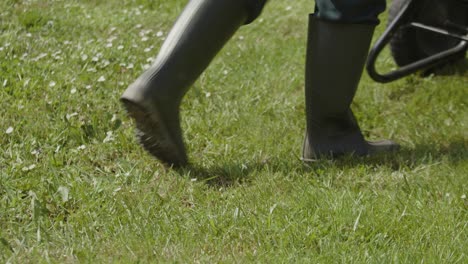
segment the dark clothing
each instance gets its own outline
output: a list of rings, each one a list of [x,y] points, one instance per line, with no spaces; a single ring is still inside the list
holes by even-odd
[[[246,0],[249,12],[249,15],[246,24],[248,24],[255,20],[260,14],[264,6],[268,0]]]
[[[384,11],[386,7],[386,0],[316,0],[315,12],[315,16],[326,21],[343,23],[354,24],[379,24],[378,15]],[[250,23],[259,16],[264,6],[268,0],[246,0],[247,2],[249,12],[249,16],[246,24]]]
[[[380,14],[386,9],[386,0],[316,0],[316,8],[315,13],[317,18],[332,22],[355,24],[379,24],[378,15]]]

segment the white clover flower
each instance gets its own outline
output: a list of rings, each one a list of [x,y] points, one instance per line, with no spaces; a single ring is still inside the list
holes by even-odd
[[[31,164],[33,165],[27,166],[22,168],[22,171],[30,171],[34,169],[35,167],[36,169],[36,165],[35,164]]]
[[[93,61],[97,61],[104,56],[103,55],[102,53],[98,53],[93,56]]]
[[[86,148],[86,146],[85,145],[81,145],[76,149],[81,150],[87,149]]]
[[[100,76],[98,80],[96,81],[101,82],[107,81],[106,80],[104,76]]]
[[[156,35],[157,37],[161,37],[165,34],[161,31],[158,31]]]
[[[119,45],[117,48],[119,50],[121,50],[125,47],[123,45]]]
[[[62,198],[62,202],[67,202],[69,199],[69,188],[62,186],[60,186],[57,190],[57,191],[61,196]]]
[[[104,140],[103,139],[103,143],[105,143],[109,142],[114,141],[113,131],[108,131],[107,133],[106,131],[106,136]]]
[[[56,86],[56,82],[55,81],[51,81],[49,84],[49,87],[55,87]]]
[[[9,126],[5,132],[7,134],[11,134],[14,130],[14,128],[10,126],[10,128]]]

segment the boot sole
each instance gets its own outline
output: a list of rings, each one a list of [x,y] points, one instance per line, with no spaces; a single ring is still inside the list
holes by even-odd
[[[365,141],[368,145],[368,152],[365,154],[357,154],[352,152],[342,153],[338,153],[326,155],[318,155],[320,156],[315,155],[315,157],[311,158],[306,158],[302,157],[301,160],[306,163],[310,163],[317,162],[321,160],[329,160],[338,159],[341,157],[349,155],[359,157],[368,157],[375,156],[381,154],[391,154],[400,151],[400,145],[392,141],[388,140],[382,140],[380,141]],[[378,144],[386,143],[386,145],[378,145]]]
[[[181,154],[178,146],[172,138],[170,132],[164,122],[160,117],[159,111],[155,109],[148,111],[143,107],[133,102],[126,99],[121,99],[121,100],[129,116],[135,121],[136,127],[136,137],[139,143],[145,150],[158,159],[167,166],[174,167],[178,167],[185,166],[188,162],[185,153]]]

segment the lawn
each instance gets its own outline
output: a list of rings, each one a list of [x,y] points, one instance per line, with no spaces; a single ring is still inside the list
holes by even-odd
[[[348,158],[304,164],[299,159],[305,126],[303,85],[307,14],[313,10],[312,0],[287,1],[272,0],[259,19],[252,24],[241,28],[188,93],[182,105],[182,120],[191,166],[181,170],[166,169],[139,147],[134,138],[133,125],[118,101],[122,92],[151,63],[186,1],[178,0],[38,1],[2,0],[0,6],[0,263],[113,263],[198,262],[325,263],[468,263],[468,166],[467,61],[443,70],[445,74],[422,77],[416,75],[385,85],[374,82],[364,73],[353,107],[365,135],[370,139],[391,138],[401,143],[402,149],[399,153],[369,158]],[[386,70],[394,67],[387,50],[378,64]],[[386,26],[383,22],[377,29],[376,39]]]

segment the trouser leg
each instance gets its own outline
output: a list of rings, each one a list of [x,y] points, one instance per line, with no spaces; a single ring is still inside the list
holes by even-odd
[[[316,0],[315,15],[317,18],[331,22],[347,23],[352,24],[378,24],[379,20],[378,17],[386,8],[386,0]]]

